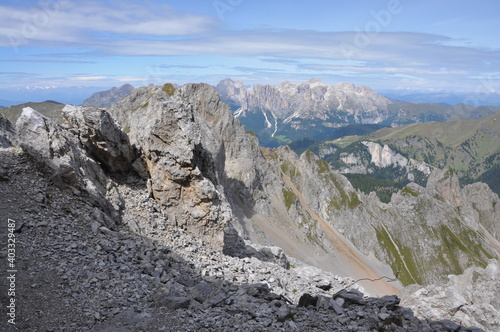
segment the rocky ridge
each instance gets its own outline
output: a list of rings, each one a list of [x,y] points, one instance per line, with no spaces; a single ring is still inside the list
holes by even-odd
[[[440,220],[450,220],[450,216],[457,216],[458,222],[446,236],[458,235],[460,241],[477,240],[479,252],[459,252],[458,270],[471,263],[479,264],[489,255],[494,255],[494,237],[489,233],[497,228],[494,202],[499,199],[493,195],[478,208],[465,206],[467,191],[456,190],[453,174],[437,172],[427,188],[412,185],[394,201],[394,208],[382,204],[374,197],[357,193],[346,179],[312,154],[306,153],[299,157],[287,148],[260,151],[255,137],[246,133],[211,87],[204,85],[187,85],[175,91],[166,86],[137,89],[109,111],[119,124],[114,122],[106,111],[74,107],[65,108],[65,126],[58,126],[30,109],[25,111],[16,126],[21,147],[39,167],[51,187],[43,184],[35,195],[40,207],[61,208],[59,215],[41,214],[49,219],[69,215],[72,205],[77,209],[73,216],[88,215],[86,232],[109,238],[117,235],[120,241],[132,232],[141,236],[147,242],[158,242],[168,247],[172,243],[195,255],[185,261],[196,261],[201,249],[201,264],[212,261],[223,267],[188,265],[197,272],[182,271],[173,275],[218,276],[230,283],[258,283],[266,279],[264,270],[295,271],[308,277],[290,290],[281,281],[282,273],[268,282],[269,292],[259,288],[254,295],[273,293],[285,302],[300,303],[302,294],[310,294],[301,302],[307,306],[311,297],[326,296],[336,312],[333,295],[345,285],[340,278],[322,271],[301,267],[279,249],[267,245],[276,243],[287,252],[320,266],[352,275],[378,279],[387,268],[379,267],[374,255],[390,264],[396,259],[395,271],[411,257],[398,242],[404,237],[397,217],[411,217],[415,201],[420,195],[433,204],[426,213],[433,216],[426,225],[417,217],[414,222],[424,233],[428,225],[440,227]],[[151,247],[140,256],[149,256],[140,273],[161,279],[166,273],[165,259],[151,256],[164,251],[160,248]],[[164,294],[180,306],[196,307],[190,288],[199,283],[183,285],[167,284],[177,292]],[[119,254],[112,250],[119,243],[103,241],[99,246],[106,251],[108,262],[129,262],[127,247],[120,246]],[[242,261],[256,262],[264,267],[254,276],[241,276],[230,269]],[[445,259],[443,271],[424,271],[425,281],[433,280],[449,271],[449,263]],[[60,190],[77,198],[73,204],[57,195],[51,205],[52,191]],[[425,324],[408,316],[401,321],[388,321],[393,328],[405,323]],[[435,256],[442,238],[435,238],[435,246],[423,253],[422,258]],[[352,321],[365,316],[353,315],[341,325],[326,325],[356,328]],[[10,150],[13,165],[22,164],[15,150]],[[370,233],[383,219],[384,232]],[[6,192],[23,192],[19,199],[29,197],[19,186]],[[408,239],[408,243],[422,249],[420,239]],[[465,222],[475,232],[460,234]],[[240,308],[239,300],[225,302],[226,298],[221,302]],[[488,221],[484,226],[477,222],[479,213]],[[131,280],[130,276],[119,275],[110,280]],[[377,313],[375,320],[385,326],[387,315],[382,320]],[[368,328],[375,321],[355,323]],[[317,279],[319,274],[324,275],[331,285]],[[431,215],[434,210],[444,209],[443,215]],[[16,185],[8,172],[7,185]],[[383,246],[387,238],[394,242],[393,246]],[[138,311],[151,305],[141,301]],[[136,289],[158,289],[150,284]],[[148,292],[130,298],[148,298]],[[482,187],[479,199],[489,192]],[[465,221],[462,207],[471,216]],[[422,272],[408,267],[406,273]],[[350,238],[365,254],[350,244]],[[243,239],[259,243],[265,247],[251,244]],[[42,193],[49,189],[51,193],[44,198]],[[73,235],[87,238],[74,230]],[[388,305],[375,304],[380,310]],[[85,272],[84,279],[95,274]],[[92,311],[95,319],[102,314]],[[228,315],[224,307],[220,316]],[[358,264],[347,264],[350,258]],[[447,330],[445,322],[438,327]],[[106,260],[99,267],[105,269]],[[470,187],[470,193],[479,192]],[[178,237],[185,239],[176,243]]]

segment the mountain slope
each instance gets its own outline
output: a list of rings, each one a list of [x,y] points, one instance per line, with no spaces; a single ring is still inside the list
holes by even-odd
[[[32,223],[32,216],[26,217],[26,231],[37,240],[25,238],[23,243],[37,243],[44,237],[80,238],[79,233],[68,227],[66,218],[84,218],[87,235],[76,243],[48,245],[41,257],[51,257],[57,251],[89,258],[90,266],[83,264],[66,272],[65,265],[58,269],[57,280],[84,281],[75,291],[77,301],[67,300],[79,309],[82,303],[92,307],[89,316],[93,318],[84,325],[92,329],[103,320],[118,323],[128,315],[113,317],[127,305],[133,312],[150,313],[157,317],[161,309],[191,309],[195,312],[242,312],[244,321],[260,317],[252,311],[257,307],[275,315],[268,302],[278,300],[273,308],[284,306],[289,316],[288,301],[304,306],[331,307],[340,315],[343,310],[333,304],[340,286],[332,274],[289,263],[282,250],[264,245],[280,245],[288,253],[332,273],[363,279],[357,282],[371,294],[397,293],[401,285],[388,283],[385,277],[397,275],[403,284],[418,283],[426,285],[445,282],[449,273],[459,274],[471,266],[486,267],[490,259],[500,258],[500,199],[483,184],[468,185],[461,189],[455,172],[436,169],[430,174],[426,187],[411,183],[395,194],[389,204],[383,204],[374,194],[366,195],[355,190],[348,180],[311,152],[298,155],[289,148],[261,149],[255,137],[247,133],[210,85],[188,84],[176,89],[170,84],[137,89],[107,111],[101,109],[67,106],[63,110],[65,124],[59,125],[26,107],[16,124],[17,141],[24,153],[15,148],[2,151],[2,185],[10,186],[18,175],[8,163],[23,156],[38,165],[36,174],[44,174],[45,182],[15,200],[29,198],[35,215],[38,223]],[[39,211],[61,210],[50,224]],[[107,289],[108,302],[103,302],[95,289]],[[345,297],[362,305],[365,300],[359,295]],[[290,281],[289,275],[307,277],[303,282]],[[185,263],[169,246],[188,258]],[[129,236],[131,232],[141,235],[145,241]],[[319,305],[308,302],[316,294]],[[119,308],[111,316],[107,306]],[[23,185],[24,190],[31,190],[31,186]]]
[[[52,119],[58,123],[62,122],[62,118],[61,111],[65,105],[61,103],[54,101],[49,100],[42,102],[32,102],[1,108],[0,111],[11,123],[15,123],[21,114],[23,109],[23,108],[30,107],[36,110],[45,116]]]
[[[496,170],[500,162],[500,116],[495,114],[482,119],[464,119],[441,123],[437,122],[411,125],[406,127],[389,129],[383,129],[375,133],[368,135],[367,139],[381,142],[387,144],[408,157],[425,162],[436,167],[453,169],[464,182],[474,182],[486,172]]]
[[[393,128],[384,128],[364,136],[350,136],[328,141],[310,141],[300,147],[299,151],[309,149],[328,161],[332,167],[347,175],[355,186],[366,193],[374,191],[387,203],[392,193],[396,192],[412,181],[424,186],[432,168],[449,168],[455,171],[463,184],[481,181],[487,183],[494,192],[500,194],[499,172],[500,166],[500,117],[495,114],[481,119],[459,119],[447,122],[432,122]],[[291,147],[298,147],[295,143]]]

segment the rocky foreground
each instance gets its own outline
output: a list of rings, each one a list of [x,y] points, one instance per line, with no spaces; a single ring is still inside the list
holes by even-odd
[[[84,194],[71,187],[59,188],[50,183],[24,153],[15,149],[1,149],[1,173],[2,243],[6,242],[6,217],[16,220],[17,262],[18,270],[15,325],[7,323],[4,311],[0,327],[4,331],[276,331],[481,331],[477,329],[461,327],[450,321],[422,320],[415,317],[411,309],[401,307],[399,297],[366,298],[350,279],[344,279],[286,257],[279,248],[248,246],[247,257],[232,257],[209,249],[206,244],[173,226],[163,217],[157,204],[148,195],[140,178],[127,178],[121,188],[126,199],[126,216],[142,221],[131,227],[122,225],[110,230],[101,211],[88,202]],[[2,308],[6,306],[6,278],[2,276]],[[7,255],[3,250],[2,259]]]
[[[416,311],[403,307],[395,294],[376,298],[363,295],[372,282],[365,279],[362,288],[356,280],[301,263],[270,244],[270,239],[281,239],[288,249],[306,257],[321,253],[344,268],[352,263],[350,258],[358,258],[359,273],[370,273],[367,279],[383,279],[389,286],[392,279],[367,268],[361,257],[335,230],[313,211],[317,204],[308,204],[299,191],[308,192],[307,199],[325,196],[330,191],[337,195],[329,208],[341,211],[332,222],[347,222],[357,215],[370,214],[371,207],[387,214],[377,204],[349,189],[347,180],[333,173],[312,155],[301,155],[301,173],[277,163],[292,152],[284,149],[262,153],[254,137],[244,131],[211,87],[204,85],[188,85],[176,91],[172,85],[138,89],[107,112],[99,109],[68,106],[63,110],[64,124],[58,125],[27,107],[14,127],[0,116],[0,155],[1,261],[12,264],[16,270],[15,282],[7,278],[7,269],[2,267],[0,299],[3,309],[15,300],[15,310],[2,311],[0,330],[45,331],[427,331],[496,331],[500,326],[498,311],[498,262],[491,260],[487,269],[471,269],[468,278],[458,278],[462,292],[450,301],[446,300],[456,287],[455,282],[438,288],[409,289],[404,298]],[[493,223],[485,225],[495,231],[496,197],[492,197],[481,216]],[[468,255],[458,256],[462,265],[471,257],[481,263],[489,256],[488,251],[476,252],[461,245]],[[493,247],[496,234],[481,229],[481,233],[468,232],[467,239],[482,233]],[[15,237],[15,260],[9,262],[8,237]],[[296,180],[303,176],[312,178],[317,172],[324,177],[305,182]],[[306,186],[319,180],[323,185],[314,189]],[[376,241],[374,237],[364,236],[365,241]],[[339,241],[325,241],[326,235]],[[413,188],[425,195],[424,188]],[[449,183],[437,179],[442,187]],[[9,291],[15,283],[15,295]]]

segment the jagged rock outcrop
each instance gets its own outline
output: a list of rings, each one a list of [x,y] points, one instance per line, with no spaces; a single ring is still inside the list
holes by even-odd
[[[106,111],[94,108],[86,108],[67,105],[62,111],[65,122],[64,127],[69,130],[78,137],[85,150],[97,161],[103,165],[103,167],[111,172],[128,172],[134,165],[134,163],[138,157],[137,153],[130,144],[127,134],[122,131]],[[141,165],[138,161],[135,165]]]
[[[114,223],[119,222],[119,212],[117,208],[112,206],[106,197],[108,190],[109,179],[98,163],[85,152],[78,137],[43,116],[31,108],[25,108],[16,124],[17,141],[22,148],[41,166],[52,181],[61,187],[72,187],[76,190],[82,190],[87,193],[91,202],[104,210],[108,217],[104,218],[108,227],[113,227]],[[110,216],[114,222],[109,221]]]
[[[82,106],[87,107],[91,107],[104,108],[108,107],[117,102],[122,98],[127,95],[131,93],[134,89],[133,85],[125,84],[120,87],[114,87],[109,90],[96,92],[82,103]]]
[[[12,146],[12,141],[14,137],[14,129],[11,124],[10,121],[1,114],[0,115],[0,148],[4,148]]]
[[[171,96],[160,87],[139,88],[109,110],[129,133],[131,143],[141,151],[148,171],[151,176],[150,182],[151,194],[166,211],[171,221],[195,234],[204,235],[213,241],[214,245],[223,246],[224,231],[233,214],[228,202],[226,191],[233,193],[252,208],[253,197],[250,193],[255,177],[255,169],[248,154],[257,155],[258,147],[247,142],[252,138],[247,137],[240,125],[236,123],[229,110],[218,98],[212,87],[206,86],[187,85],[176,91]]]
[[[489,331],[498,331],[500,327],[500,313],[498,309],[500,305],[500,267],[498,261],[491,261],[486,268],[469,268],[461,275],[450,275],[445,285],[423,287],[413,286],[403,291],[403,305],[411,307],[417,317],[429,319],[443,318],[468,327],[474,326]]]

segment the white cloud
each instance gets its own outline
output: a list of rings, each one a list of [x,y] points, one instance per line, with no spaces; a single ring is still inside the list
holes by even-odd
[[[217,75],[226,75],[234,73],[250,73],[263,79],[282,77],[289,80],[288,74],[298,77],[331,75],[337,78],[357,79],[367,85],[390,80],[415,80],[421,85],[432,85],[460,84],[465,81],[479,80],[485,77],[490,80],[498,78],[500,51],[479,49],[462,41],[444,36],[421,33],[397,32],[382,32],[374,34],[359,32],[327,32],[296,30],[273,30],[269,29],[236,31],[222,30],[217,21],[212,17],[180,12],[171,6],[148,3],[142,5],[115,1],[107,2],[54,0],[51,7],[43,8],[40,4],[30,8],[0,6],[0,45],[18,51],[24,47],[43,46],[52,52],[39,60],[24,58],[6,61],[34,62],[84,63],[88,64],[99,63],[100,57],[117,56],[122,60],[127,56],[177,56],[196,61],[189,63],[180,62],[173,66],[159,66],[151,75],[146,68],[137,77],[124,77],[121,81],[147,81],[149,76],[168,77],[173,74],[172,69],[183,69],[186,80],[213,74],[205,69],[222,63],[210,62],[207,58],[261,59],[259,63],[228,63],[226,67],[217,67]],[[90,74],[72,74],[66,79],[50,78],[55,82],[71,80],[81,82],[106,81],[116,82],[118,75],[112,77],[93,75],[89,65],[83,72]],[[145,63],[144,68],[155,64]]]
[[[93,81],[106,80],[110,78],[107,76],[77,76],[76,77],[72,77],[68,78],[77,81]]]
[[[197,34],[205,32],[216,24],[215,20],[206,16],[178,12],[173,7],[165,5],[138,5],[125,2],[113,2],[113,6],[106,5],[101,2],[91,1],[80,2],[72,1],[52,1],[52,6],[45,8],[41,5],[28,8],[21,8],[9,6],[0,6],[0,46],[8,46],[18,47],[43,42],[47,45],[56,45],[60,46],[66,43],[73,43],[90,45],[97,40],[118,38],[115,35],[125,35],[162,37],[183,36]]]

